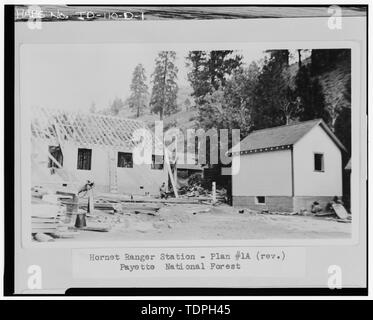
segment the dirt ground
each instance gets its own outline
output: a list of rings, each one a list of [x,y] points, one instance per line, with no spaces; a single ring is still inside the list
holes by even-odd
[[[87,219],[87,226],[106,226],[110,228],[109,232],[80,231],[73,239],[61,239],[57,241],[111,241],[130,240],[134,241],[145,240],[239,240],[262,239],[339,239],[351,237],[351,223],[343,223],[322,218],[318,218],[311,216],[295,216],[261,214],[246,210],[242,213],[236,208],[225,205],[212,206],[208,205],[199,205],[173,204],[164,206],[154,215],[129,213],[117,214],[111,214],[96,210],[94,215]]]

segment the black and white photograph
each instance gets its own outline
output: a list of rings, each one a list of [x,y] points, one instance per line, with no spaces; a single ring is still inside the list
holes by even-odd
[[[351,223],[354,217],[350,204],[351,142],[351,48],[320,49],[316,47],[288,49],[255,48],[255,44],[243,49],[211,50],[153,50],[149,47],[105,44],[89,45],[23,45],[21,49],[21,106],[29,110],[31,145],[30,155],[31,177],[31,236],[34,241],[68,242],[73,241],[183,240],[318,239],[347,239],[351,237]],[[146,143],[142,143],[142,130],[147,133]]]
[[[14,144],[6,154],[14,154],[14,189],[14,204],[5,220],[7,234],[14,240],[14,292],[18,294],[70,294],[80,288],[155,288],[256,289],[332,289],[363,290],[366,286],[367,212],[367,6],[335,5],[306,6],[223,6],[15,5],[6,9],[15,38],[9,39],[9,79],[6,83],[7,109],[13,112]]]

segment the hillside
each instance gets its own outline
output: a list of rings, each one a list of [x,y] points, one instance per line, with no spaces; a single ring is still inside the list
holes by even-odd
[[[196,119],[198,111],[194,108],[187,111],[180,111],[167,117],[163,119],[164,124],[164,128],[167,129],[171,127],[176,127],[182,130],[194,127],[196,123],[195,119]],[[146,114],[141,116],[137,119],[144,121],[150,128],[153,128],[155,121],[159,121],[159,115],[155,114]]]
[[[182,130],[194,127],[198,111],[195,106],[192,95],[192,89],[188,86],[183,86],[178,89],[177,103],[179,111],[169,116],[165,116],[163,120],[165,129],[172,127],[176,127]],[[124,106],[118,115],[125,118],[134,118],[143,121],[151,128],[153,128],[155,121],[159,121],[159,115],[150,113],[150,111],[146,109],[146,113],[137,118],[135,112],[127,107],[129,106]]]

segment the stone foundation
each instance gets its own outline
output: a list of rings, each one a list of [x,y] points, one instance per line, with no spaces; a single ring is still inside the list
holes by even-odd
[[[299,211],[304,209],[311,213],[311,206],[314,201],[318,201],[321,206],[324,210],[326,206],[333,198],[333,196],[298,196],[294,197],[288,196],[265,196],[266,202],[265,204],[256,204],[256,196],[233,196],[233,206],[238,207],[245,207],[253,210],[260,211],[265,210],[283,212],[290,212]]]
[[[233,206],[240,207],[246,207],[250,209],[259,211],[266,210],[272,211],[289,212],[293,212],[293,201],[292,197],[282,196],[265,196],[266,202],[265,204],[256,204],[256,196],[233,196]]]

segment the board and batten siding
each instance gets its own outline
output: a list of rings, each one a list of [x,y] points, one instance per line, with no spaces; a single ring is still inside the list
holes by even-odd
[[[233,156],[232,163],[232,167],[236,169],[238,158],[240,162],[238,174],[232,176],[232,194],[235,196],[292,196],[292,185],[291,150],[282,150],[280,151],[254,153],[247,155]]]
[[[320,126],[316,126],[297,142],[293,145],[294,169],[294,196],[342,196],[342,156],[339,148],[329,136]],[[314,170],[314,153],[322,153],[324,156],[324,172],[319,172]]]

